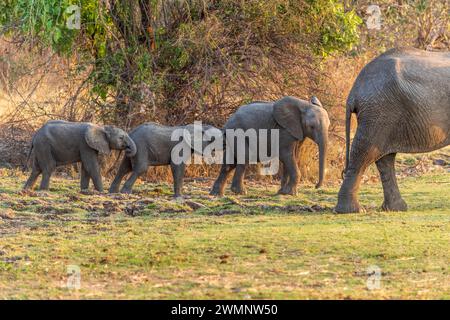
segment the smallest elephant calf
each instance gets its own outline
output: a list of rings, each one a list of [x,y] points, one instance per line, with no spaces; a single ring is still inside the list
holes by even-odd
[[[96,190],[103,193],[103,188],[98,159],[98,153],[109,154],[112,149],[121,150],[125,150],[128,155],[133,156],[136,152],[136,145],[126,132],[118,128],[111,126],[100,126],[89,123],[77,123],[59,120],[49,121],[37,131],[33,137],[29,157],[32,163],[32,172],[23,189],[32,188],[40,174],[42,174],[42,180],[40,186],[41,191],[49,188],[49,184],[50,176],[57,166],[67,165],[81,161],[81,190],[88,189],[90,180],[92,179]]]

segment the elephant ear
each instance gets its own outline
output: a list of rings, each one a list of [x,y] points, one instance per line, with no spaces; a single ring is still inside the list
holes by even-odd
[[[273,115],[275,120],[280,126],[284,128],[292,135],[299,140],[303,140],[302,117],[300,106],[300,103],[296,98],[286,97],[275,102],[273,106]]]
[[[89,126],[85,133],[85,139],[88,145],[92,148],[103,154],[109,155],[111,151],[109,145],[105,130],[101,127],[93,125],[92,125],[90,126]]]
[[[317,106],[322,107],[323,107],[320,101],[316,96],[312,96],[310,100],[310,103]]]

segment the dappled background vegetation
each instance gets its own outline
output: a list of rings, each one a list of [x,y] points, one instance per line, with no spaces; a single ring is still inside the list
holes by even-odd
[[[329,112],[332,121],[329,177],[338,180],[344,157],[343,118],[346,97],[358,72],[371,58],[391,47],[407,45],[429,50],[449,50],[449,5],[447,0],[270,0],[125,0],[121,1],[105,0],[2,0],[0,4],[0,108],[1,124],[0,161],[2,165],[23,166],[31,133],[48,119],[60,118],[75,121],[89,121],[115,124],[128,129],[147,121],[154,121],[164,124],[180,124],[200,120],[220,127],[239,105],[255,100],[274,100],[286,94],[306,99],[316,94]],[[304,181],[316,180],[316,147],[306,142],[299,162]],[[372,3],[380,6],[381,28],[368,28],[367,21],[372,14],[367,9]],[[67,21],[76,22],[72,5],[80,7],[80,29],[68,27]],[[209,174],[209,167],[190,169],[193,174]],[[165,172],[152,170],[148,178],[160,178]],[[105,171],[113,167],[110,162]]]

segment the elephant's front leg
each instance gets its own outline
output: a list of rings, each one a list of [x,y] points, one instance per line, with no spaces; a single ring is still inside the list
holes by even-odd
[[[287,170],[286,170],[283,165],[281,171],[282,171],[281,178],[281,186],[280,190],[286,190],[288,182],[289,182],[289,176]]]
[[[103,192],[103,186],[102,179],[100,171],[100,167],[98,161],[97,154],[93,151],[91,152],[85,152],[81,154],[82,166],[86,171],[88,176],[90,176],[93,182],[95,189],[99,192]]]
[[[171,169],[173,177],[174,183],[174,197],[176,198],[181,197],[183,184],[183,180],[185,171],[185,165],[186,164],[182,163],[178,165],[171,163]]]
[[[85,190],[89,189],[90,177],[87,171],[82,164],[81,167],[81,177],[80,186],[82,191]]]
[[[406,202],[402,198],[398,186],[395,174],[395,159],[396,153],[386,155],[377,161],[376,162],[377,167],[379,171],[384,193],[384,201],[382,205],[382,209],[386,211],[407,211],[407,206]]]
[[[280,154],[280,160],[283,164],[283,175],[287,175],[287,182],[283,187],[283,184],[281,188],[278,192],[278,194],[283,194],[296,195],[297,191],[298,177],[298,169],[295,157],[293,151],[292,147],[286,152]]]
[[[244,177],[246,168],[246,164],[237,164],[236,167],[232,182],[231,189],[235,194],[246,194],[246,191],[243,182]]]

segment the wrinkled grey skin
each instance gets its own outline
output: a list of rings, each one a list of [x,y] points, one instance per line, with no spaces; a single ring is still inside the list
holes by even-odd
[[[345,177],[338,195],[338,201],[335,211],[339,213],[357,212],[361,210],[357,197],[361,177],[368,166],[375,162],[380,175],[384,192],[384,201],[381,208],[387,211],[404,211],[408,208],[400,194],[395,175],[395,157],[397,153],[414,153],[427,152],[441,148],[449,144],[450,118],[450,53],[427,52],[422,50],[402,48],[390,50],[376,58],[363,68],[356,80],[347,100],[346,127],[346,139],[347,149]],[[350,121],[352,112],[357,114],[358,126],[350,151]]]
[[[241,129],[245,131],[249,129],[268,129],[268,150],[270,150],[270,132],[274,129],[279,129],[279,159],[283,166],[283,174],[279,194],[295,195],[298,179],[298,169],[294,150],[298,142],[302,143],[307,137],[313,140],[319,146],[319,180],[316,187],[320,187],[323,183],[328,141],[328,129],[330,122],[326,111],[316,97],[312,97],[310,101],[301,100],[294,97],[286,97],[274,102],[257,102],[242,106],[237,111],[225,124],[224,129]],[[237,194],[245,194],[243,179],[247,164],[236,164],[236,159],[234,164],[223,164],[219,175],[214,184],[210,195],[223,195],[226,181],[231,172],[235,170],[231,187],[232,191]],[[246,156],[249,152],[248,140],[246,144]]]
[[[173,163],[171,159],[171,154],[172,150],[180,141],[171,141],[171,137],[174,130],[181,129],[187,129],[191,135],[194,131],[194,125],[178,126],[165,126],[150,122],[140,125],[129,133],[131,138],[135,141],[137,147],[137,151],[134,157],[125,156],[122,161],[115,178],[110,187],[109,192],[114,193],[119,192],[120,185],[124,176],[131,172],[132,173],[120,191],[122,193],[131,193],[133,185],[138,177],[147,171],[148,166],[155,166],[170,165],[173,177],[174,185],[174,197],[180,197],[182,193],[182,189],[185,167],[185,163],[177,164]],[[214,127],[207,125],[202,125],[202,129],[203,133]],[[202,141],[203,150],[212,141]]]
[[[126,150],[126,154],[133,155],[136,153],[136,146],[126,132],[118,128],[110,126],[98,126],[91,123],[77,123],[59,120],[49,121],[37,131],[33,137],[29,156],[31,156],[32,166],[32,172],[23,189],[32,188],[40,174],[42,174],[42,180],[40,186],[40,190],[48,190],[50,177],[55,168],[59,166],[75,163],[81,161],[81,190],[88,189],[90,180],[92,179],[96,190],[102,193],[103,189],[102,181],[98,161],[98,153],[109,154],[111,149],[122,150]]]

